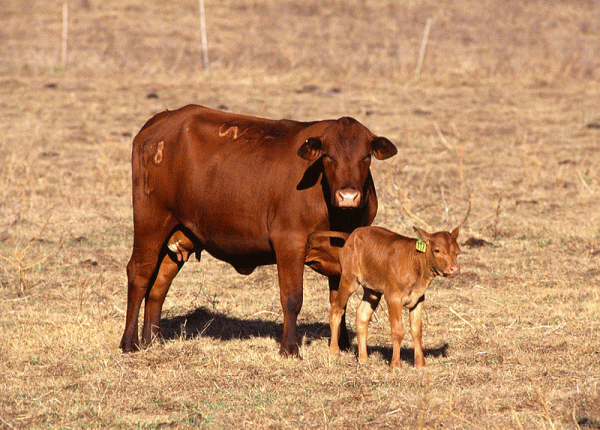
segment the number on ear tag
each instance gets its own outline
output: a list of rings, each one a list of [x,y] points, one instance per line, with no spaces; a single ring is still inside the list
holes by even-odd
[[[423,253],[426,252],[426,248],[427,246],[425,242],[421,239],[418,239],[416,243],[416,250]]]

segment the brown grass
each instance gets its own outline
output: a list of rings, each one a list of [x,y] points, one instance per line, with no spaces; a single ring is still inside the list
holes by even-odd
[[[0,428],[356,428],[581,429],[600,428],[600,132],[597,128],[600,73],[600,5],[591,1],[331,1],[206,1],[210,68],[202,70],[197,2],[71,0],[67,70],[60,69],[62,1],[0,1],[0,9]],[[318,119],[351,115],[399,145],[399,155],[373,167],[381,203],[376,224],[410,235],[415,216],[438,230],[459,224],[466,213],[471,189],[472,211],[461,232],[461,243],[474,236],[492,245],[464,248],[460,278],[436,281],[427,295],[424,340],[427,368],[422,372],[413,367],[410,335],[402,349],[403,369],[390,372],[391,344],[385,304],[376,312],[369,334],[371,364],[358,367],[354,350],[333,362],[328,356],[328,308],[326,280],[313,272],[306,271],[305,302],[300,317],[303,361],[284,359],[277,354],[282,322],[275,268],[266,266],[246,278],[211,257],[188,263],[174,282],[163,309],[163,342],[143,352],[124,356],[118,348],[126,303],[126,268],[132,240],[129,155],[132,137],[153,113],[191,103],[273,118]],[[433,20],[420,80],[413,80],[426,19]],[[349,326],[353,329],[357,295],[349,305]],[[409,200],[411,217],[402,209]]]

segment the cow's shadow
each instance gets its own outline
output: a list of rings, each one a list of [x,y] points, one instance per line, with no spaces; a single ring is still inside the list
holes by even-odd
[[[200,307],[184,315],[162,318],[161,323],[161,335],[164,341],[176,339],[183,339],[188,340],[200,336],[210,337],[216,340],[225,341],[235,339],[249,339],[258,337],[271,338],[280,343],[284,325],[280,322],[257,318],[240,318],[214,311],[204,307]],[[298,328],[298,335],[306,345],[310,345],[314,340],[330,338],[330,329],[328,323],[299,323]],[[368,347],[369,354],[379,353],[386,362],[390,363],[393,351],[391,347],[372,345]],[[449,345],[446,343],[436,348],[424,348],[424,357],[447,357]],[[401,360],[414,366],[414,348],[401,348]],[[356,333],[348,328],[351,343],[355,337]],[[356,343],[349,348],[351,353],[357,354]]]
[[[210,337],[216,340],[248,339],[257,337],[268,338],[281,342],[283,323],[266,319],[254,318],[240,318],[214,311],[204,307],[200,307],[184,315],[172,317],[161,318],[161,336],[166,341],[174,339],[190,339],[200,336]],[[299,338],[309,345],[313,340],[330,337],[329,325],[322,323],[299,323],[297,327]]]

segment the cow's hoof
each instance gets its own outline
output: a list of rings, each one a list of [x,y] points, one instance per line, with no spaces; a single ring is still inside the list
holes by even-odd
[[[296,358],[300,360],[302,360],[302,358],[299,352],[298,346],[296,345],[290,348],[285,348],[281,345],[280,351],[280,355],[287,358]]]
[[[119,347],[122,351],[124,353],[133,353],[139,351],[140,349],[139,345],[136,343],[132,343],[124,341],[121,341]]]

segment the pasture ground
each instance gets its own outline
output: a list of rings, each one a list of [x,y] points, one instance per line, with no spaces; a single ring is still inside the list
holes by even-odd
[[[342,1],[206,0],[210,68],[203,70],[197,1],[70,0],[67,66],[61,66],[62,1],[0,0],[0,428],[363,428],[600,429],[600,5],[592,1]],[[208,256],[186,264],[168,294],[162,319],[164,341],[142,352],[123,356],[119,348],[126,304],[126,267],[131,247],[130,147],[133,136],[151,115],[190,103],[266,117],[306,120],[352,116],[398,145],[398,156],[372,166],[381,205],[375,224],[412,236],[412,224],[441,229],[456,226],[465,215],[471,190],[472,212],[458,240],[484,239],[483,247],[463,245],[462,275],[454,280],[436,279],[426,296],[424,338],[427,369],[414,369],[410,334],[402,345],[403,369],[390,371],[391,343],[385,303],[377,311],[369,333],[371,364],[358,366],[354,349],[336,361],[328,359],[328,296],[325,278],[306,270],[304,304],[299,323],[303,361],[278,356],[282,319],[275,267],[260,268],[247,278]],[[420,79],[414,78],[426,18],[433,18]],[[348,309],[348,326],[353,329],[357,294]]]

